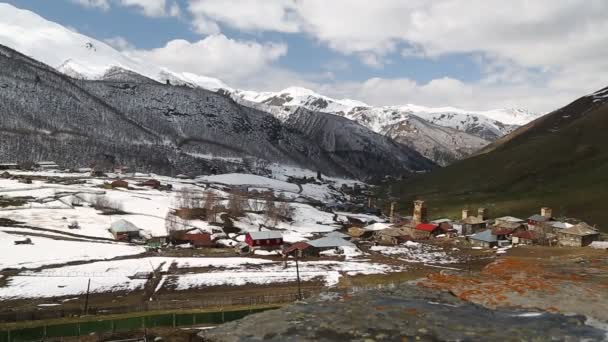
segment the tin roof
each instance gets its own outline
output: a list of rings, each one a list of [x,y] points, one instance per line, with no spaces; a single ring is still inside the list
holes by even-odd
[[[556,222],[552,224],[552,227],[559,229],[565,229],[573,227],[575,225],[565,222]]]
[[[527,231],[522,231],[514,233],[513,236],[516,237],[523,239],[532,240],[537,240],[538,238],[538,233],[535,231],[529,230]]]
[[[344,238],[350,238],[350,235],[345,234],[341,232],[336,231],[332,231],[332,232],[325,234],[325,237],[329,237]]]
[[[599,233],[599,232],[592,228],[592,227],[585,223],[580,223],[576,225],[562,230],[561,229],[560,233],[583,236],[600,234]]]
[[[539,222],[544,222],[549,220],[549,218],[538,214],[536,214],[529,217],[528,220]]]
[[[308,248],[311,246],[307,243],[302,241],[301,242],[297,242],[292,245],[288,247],[283,250],[283,253],[286,254],[290,253],[296,250],[303,250]]]
[[[115,232],[113,233],[118,233],[135,232],[140,231],[140,228],[139,228],[132,223],[126,220],[122,219],[111,224],[110,231]]]
[[[256,232],[250,232],[248,233],[251,237],[254,240],[275,239],[280,239],[282,238],[282,234],[280,232],[276,231],[258,231]]]
[[[346,246],[350,247],[354,247],[355,245],[354,244],[350,242],[340,238],[330,237],[325,237],[316,240],[308,241],[307,243],[311,246],[318,248],[323,248],[342,247]]]
[[[496,218],[495,221],[499,221],[511,223],[517,223],[524,222],[525,220],[511,216],[503,216],[505,217]]]
[[[492,234],[492,230],[486,230],[481,232],[480,232],[470,236],[470,239],[487,242],[497,242],[497,236]]]

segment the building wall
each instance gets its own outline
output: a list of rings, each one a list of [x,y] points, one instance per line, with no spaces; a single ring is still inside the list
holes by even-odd
[[[581,236],[569,234],[559,233],[558,236],[558,242],[560,246],[579,247],[581,247],[583,242]]]
[[[470,241],[471,245],[475,247],[490,248],[494,247],[497,244],[495,243],[490,243],[485,241],[470,239]]]

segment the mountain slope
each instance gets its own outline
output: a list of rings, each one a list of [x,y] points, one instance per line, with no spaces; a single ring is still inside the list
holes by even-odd
[[[299,166],[328,174],[364,178],[389,174],[397,176],[410,171],[430,168],[435,165],[414,151],[405,151],[386,138],[357,125],[325,125],[303,131],[282,122],[270,114],[240,105],[227,96],[198,88],[164,85],[128,71],[115,69],[107,78],[120,80],[89,81],[72,79],[43,64],[6,47],[0,46],[0,154],[5,161],[54,160],[67,167],[85,167],[100,156],[111,156],[119,163],[141,170],[172,174],[189,172],[194,173],[208,172],[214,167],[236,167],[217,160],[211,160],[206,156],[246,157]],[[315,138],[320,135],[333,136],[335,140],[332,146]],[[348,153],[336,154],[334,146],[340,146]],[[329,114],[310,113],[311,118],[322,117]],[[361,165],[361,160],[371,161]],[[344,133],[335,133],[340,128]]]
[[[29,11],[18,9],[8,4],[0,4],[0,43],[30,56],[51,66],[62,73],[77,79],[91,80],[122,81],[140,83],[167,83],[211,90],[231,95],[236,101],[244,105],[272,113],[283,121],[298,108],[303,108],[316,112],[330,113],[345,117],[369,128],[375,132],[392,138],[409,149],[413,149],[442,166],[466,157],[484,145],[513,130],[516,125],[527,121],[532,114],[516,110],[503,110],[484,112],[473,112],[450,108],[428,108],[414,105],[383,107],[373,107],[356,100],[336,100],[299,87],[288,88],[278,93],[260,93],[232,89],[217,79],[189,73],[178,73],[140,60],[136,60],[104,43],[70,30],[56,23],[51,22]],[[508,124],[504,124],[488,117],[496,117]],[[428,123],[420,122],[425,119]]]
[[[583,97],[564,107],[534,121],[497,141],[475,156],[424,176],[412,178],[387,188],[388,193],[407,200],[417,197],[426,198],[436,215],[447,214],[457,215],[459,209],[467,205],[489,207],[496,215],[509,214],[525,216],[537,211],[543,205],[553,206],[554,214],[582,218],[608,229],[605,223],[608,219],[604,204],[608,199],[608,148],[605,142],[605,133],[608,128],[608,87]]]
[[[236,90],[232,91],[233,98],[242,104],[270,112],[282,120],[286,120],[298,108],[305,108],[309,110],[329,113],[345,117],[371,129],[375,132],[391,137],[396,141],[419,152],[426,157],[443,166],[464,158],[472,154],[491,142],[511,132],[519,126],[532,120],[536,115],[523,110],[512,109],[481,112],[467,111],[454,108],[431,108],[413,105],[373,107],[361,102],[347,99],[343,100],[333,99],[303,88],[291,87],[275,93],[271,92],[260,93]],[[453,138],[446,137],[450,134]],[[493,118],[499,118],[502,122]]]

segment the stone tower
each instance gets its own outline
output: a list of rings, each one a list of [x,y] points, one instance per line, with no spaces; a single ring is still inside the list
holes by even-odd
[[[541,210],[541,216],[548,218],[551,218],[552,216],[552,209],[548,207],[542,207]]]
[[[488,209],[484,208],[478,208],[478,218],[482,220],[484,220],[488,219]]]
[[[412,221],[414,225],[417,225],[421,223],[426,223],[427,221],[427,210],[423,200],[415,200],[414,203],[413,219]]]
[[[395,223],[395,216],[396,202],[391,202],[390,208],[389,221],[391,223]]]
[[[467,209],[463,209],[462,212],[462,220],[463,220],[469,217],[469,210]]]

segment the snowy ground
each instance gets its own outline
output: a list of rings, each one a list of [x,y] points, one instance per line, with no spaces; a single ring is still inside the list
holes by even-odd
[[[166,283],[173,286],[178,290],[184,290],[209,286],[239,286],[249,284],[263,284],[295,282],[297,275],[294,261],[290,261],[286,264],[278,263],[267,265],[258,270],[244,269],[218,270],[205,273],[189,274],[174,276],[170,276]],[[321,261],[299,262],[300,276],[303,281],[318,280],[324,282],[326,286],[333,286],[338,284],[340,277],[344,274],[348,275],[367,274],[377,274],[395,272],[400,269],[381,264],[367,262],[365,259],[356,261]]]
[[[206,188],[212,188],[225,204],[229,194],[219,189],[234,186],[245,186],[250,189],[269,190],[285,195],[293,212],[292,221],[269,222],[266,215],[250,212],[234,221],[234,225],[242,230],[240,234],[217,233],[217,228],[201,220],[188,221],[190,226],[214,233],[213,237],[221,238],[217,242],[226,246],[233,246],[244,240],[244,234],[271,225],[282,233],[286,242],[305,241],[340,228],[335,214],[319,210],[308,203],[312,200],[326,202],[339,200],[345,196],[337,190],[342,184],[351,185],[359,182],[350,180],[325,178],[322,184],[305,184],[301,186],[287,182],[289,176],[302,177],[316,177],[316,172],[290,167],[275,165],[271,167],[273,178],[244,174],[229,174],[198,177],[192,181],[154,175],[134,174],[122,178],[129,182],[130,189],[104,189],[99,186],[118,178],[115,174],[105,178],[91,178],[85,173],[45,172],[11,172],[34,177],[53,177],[76,178],[83,180],[82,184],[66,185],[50,184],[42,180],[34,180],[32,184],[22,184],[16,180],[0,179],[0,196],[7,198],[27,198],[25,205],[0,208],[0,218],[22,222],[16,226],[0,226],[0,270],[21,269],[18,274],[0,275],[5,285],[0,287],[0,300],[73,296],[84,293],[90,278],[92,293],[142,290],[148,280],[131,278],[138,272],[160,272],[161,280],[156,289],[182,290],[202,288],[208,286],[231,286],[293,282],[297,274],[292,260],[285,263],[276,261],[276,253],[256,253],[256,258],[228,257],[137,257],[146,250],[141,246],[107,241],[113,237],[107,230],[113,222],[122,219],[130,221],[151,236],[163,236],[167,234],[165,221],[167,213],[176,207],[178,192],[184,188],[201,195]],[[400,271],[400,267],[390,266],[369,261],[361,251],[355,248],[341,252],[344,259],[307,261],[299,263],[302,280],[318,280],[329,286],[336,285],[342,275],[390,273]],[[110,202],[120,204],[122,215],[107,215],[91,207],[101,195]],[[160,191],[136,185],[151,178],[172,186],[174,191]],[[383,221],[378,216],[339,213],[337,219],[344,222],[349,215],[365,221]],[[32,244],[16,245],[15,241],[31,238]],[[81,228],[75,230],[67,227],[76,220]],[[80,263],[73,265],[63,265],[71,262]],[[329,251],[325,255],[336,256]]]
[[[10,268],[20,269],[21,268],[36,268],[46,265],[67,263],[73,261],[79,261],[109,259],[121,256],[141,254],[145,250],[141,247],[115,243],[103,243],[79,241],[72,241],[56,240],[48,238],[28,236],[32,241],[33,245],[15,245],[13,241],[26,239],[26,235],[16,235],[0,232],[0,270]]]
[[[437,264],[447,264],[460,262],[460,260],[450,255],[440,248],[432,245],[409,241],[404,244],[395,246],[373,246],[370,250],[381,254],[397,258],[402,261],[408,262],[430,264],[430,265]]]
[[[201,194],[206,185],[246,186],[260,190],[270,190],[284,194],[289,199],[294,200],[299,197],[324,201],[341,197],[340,193],[329,188],[329,184],[304,184],[302,190],[295,184],[282,180],[247,174],[229,174],[199,177],[196,181],[178,179],[153,175],[136,174],[125,178],[133,189],[103,189],[98,187],[106,181],[111,182],[114,178],[102,179],[87,178],[86,174],[51,172],[12,172],[21,175],[81,178],[87,181],[83,184],[69,185],[50,184],[36,180],[31,184],[22,184],[16,180],[0,179],[0,195],[8,198],[27,197],[34,198],[21,207],[0,208],[0,217],[15,220],[31,226],[94,237],[111,238],[108,229],[113,222],[122,219],[128,220],[152,236],[166,236],[165,218],[168,212],[176,205],[176,191],[164,192],[135,185],[151,178],[158,179],[163,183],[172,185],[174,190],[186,188]],[[294,210],[294,222],[288,224],[283,222],[276,228],[284,230],[288,241],[300,241],[310,237],[310,234],[335,230],[333,215],[318,210],[307,204],[293,202],[292,206]],[[126,215],[105,215],[89,206],[100,195],[119,205]],[[236,224],[246,232],[259,229],[259,224],[265,224],[264,219],[258,215],[252,214]],[[205,221],[188,221],[190,226],[211,232],[211,228]],[[70,231],[67,225],[76,220],[81,228],[77,231]],[[286,167],[298,175],[311,173],[296,168]],[[75,199],[85,201],[82,206],[71,206]],[[228,194],[217,190],[219,197],[227,198]],[[287,179],[287,175],[277,174],[278,178]]]
[[[185,270],[197,268],[206,268],[204,272],[179,274],[164,274],[156,291],[165,288],[171,290],[184,290],[195,289],[211,286],[239,286],[249,284],[264,284],[294,282],[296,278],[295,264],[292,260],[286,263],[254,258],[235,257],[219,258],[184,258],[151,257],[145,258],[97,262],[80,265],[62,267],[33,272],[27,271],[9,278],[7,286],[0,288],[0,300],[9,300],[27,298],[75,296],[86,292],[89,278],[91,281],[91,293],[97,293],[140,290],[145,284],[146,280],[129,278],[138,273],[167,272],[171,267]],[[300,276],[303,281],[319,280],[330,286],[336,285],[342,275],[379,274],[399,271],[400,268],[369,262],[365,259],[342,261],[312,261],[300,262]]]

